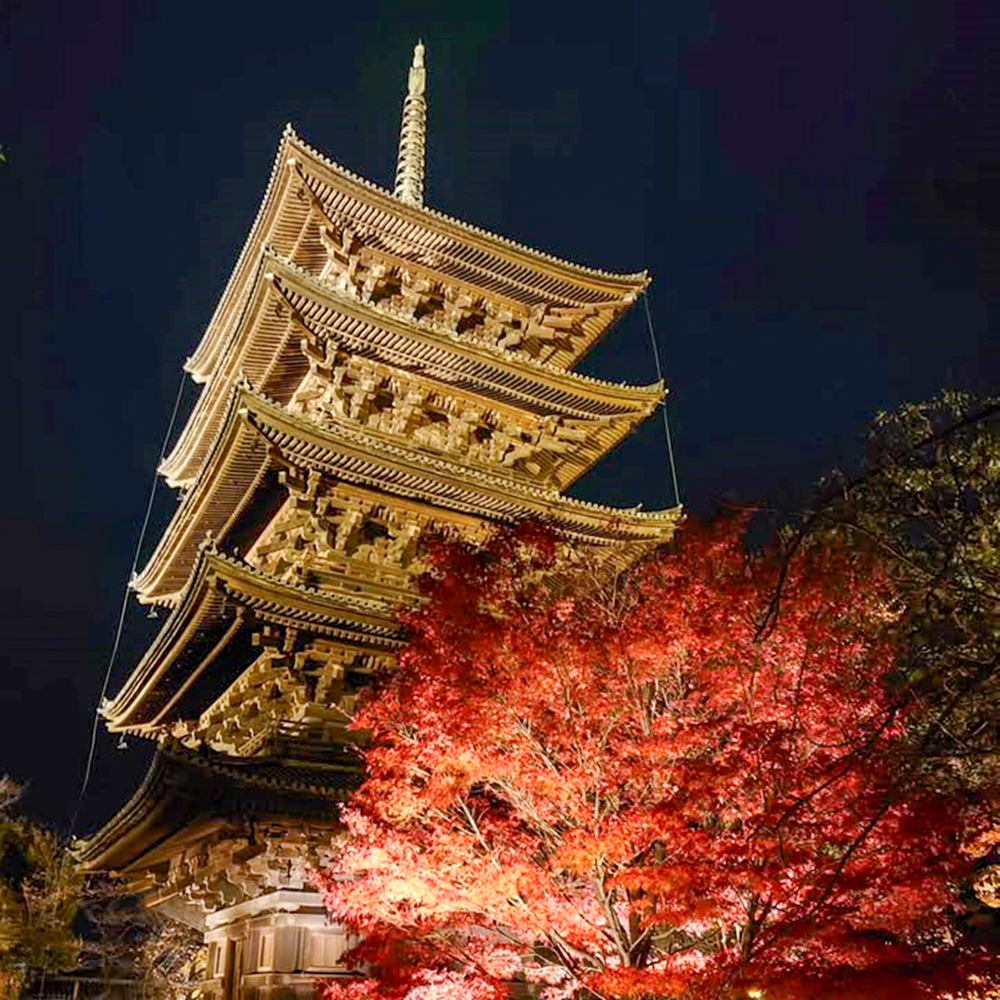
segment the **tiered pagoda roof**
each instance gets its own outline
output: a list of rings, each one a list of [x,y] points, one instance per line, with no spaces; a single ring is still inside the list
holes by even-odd
[[[663,400],[664,386],[610,383],[569,370],[649,284],[646,273],[616,274],[571,264],[423,207],[423,66],[420,46],[411,71],[395,193],[371,184],[324,157],[286,127],[261,206],[218,306],[186,368],[203,391],[159,472],[182,493],[175,513],[133,586],[141,601],[169,609],[165,624],[118,693],[101,708],[110,729],[161,739],[161,752],[137,797],[83,849],[87,866],[128,869],[156,901],[177,897],[206,909],[276,887],[286,846],[301,868],[307,855],[290,846],[296,811],[313,816],[326,837],[336,816],[322,802],[350,786],[345,726],[356,692],[379,670],[390,669],[403,642],[397,611],[418,601],[410,583],[427,537],[444,533],[479,542],[494,525],[532,518],[549,523],[572,558],[592,558],[610,570],[622,569],[671,536],[680,510],[617,509],[568,497],[563,491],[626,437]],[[247,874],[254,839],[235,837],[222,813],[259,800],[271,788],[264,812],[275,820],[268,863]]]
[[[295,765],[279,759],[238,759],[209,751],[193,752],[175,743],[167,743],[159,750],[147,775],[128,803],[100,833],[88,841],[80,856],[94,867],[129,872],[139,837],[147,851],[143,866],[168,859],[179,835],[190,843],[192,819],[207,826],[218,825],[219,811],[237,816],[279,813],[290,817],[335,822],[338,803],[343,802],[358,783],[357,769],[312,763]]]
[[[359,783],[356,769],[328,764],[298,763],[272,758],[239,759],[205,750],[196,753],[170,741],[158,749],[147,775],[130,800],[100,832],[77,848],[78,861],[89,870],[115,871],[132,893],[141,894],[148,905],[161,907],[174,918],[204,931],[207,913],[254,898],[276,881],[293,888],[282,893],[282,905],[293,911],[301,905],[309,872],[325,860],[320,844],[333,838],[340,805]]]
[[[560,488],[566,487],[631,431],[663,398],[663,385],[629,386],[577,374],[453,334],[406,322],[401,316],[347,297],[315,277],[264,249],[247,292],[240,316],[182,434],[160,469],[173,486],[188,487],[196,480],[222,423],[232,384],[244,377],[282,405],[289,401],[310,367],[310,356],[328,342],[365,360],[374,371],[390,368],[430,385],[437,384],[462,399],[485,399],[498,414],[519,414],[530,420],[552,417],[581,422],[586,433],[577,454],[561,461],[553,479]]]
[[[185,496],[150,560],[132,584],[144,602],[176,603],[206,533],[219,540],[227,536],[251,501],[260,496],[270,474],[289,467],[319,469],[339,479],[435,504],[476,517],[508,521],[526,516],[549,520],[577,541],[655,544],[674,526],[675,512],[643,512],[636,509],[616,509],[567,497],[552,487],[463,460],[461,456],[414,449],[386,434],[338,421],[322,426],[292,413],[243,382],[231,388],[225,416],[201,475]],[[627,552],[625,561],[642,553]]]
[[[271,624],[334,640],[340,645],[376,653],[394,652],[402,646],[394,613],[395,609],[382,588],[366,587],[364,582],[342,580],[334,590],[291,586],[209,548],[203,548],[176,608],[115,698],[104,706],[103,712],[109,728],[140,734],[162,733],[169,724],[198,713],[227,686],[236,680],[255,658],[261,624]]]
[[[171,608],[170,618],[131,677],[104,711],[111,728],[150,734],[164,731],[234,682],[263,607],[247,595],[268,588],[270,613],[318,635],[340,634],[345,642],[391,651],[396,643],[395,608],[412,600],[407,581],[420,535],[431,526],[475,538],[484,524],[532,518],[548,521],[563,538],[595,552],[611,567],[623,567],[672,534],[678,511],[621,510],[568,498],[561,492],[617,444],[662,401],[664,386],[611,383],[567,370],[644,290],[648,275],[611,273],[574,265],[424,208],[412,183],[423,164],[400,167],[407,198],[360,179],[312,149],[289,126],[281,137],[272,175],[253,226],[218,308],[186,368],[204,389],[160,472],[182,493],[180,506],[133,586],[141,601]],[[388,539],[380,546],[358,538],[357,524]]]
[[[469,294],[488,294],[520,316],[527,316],[532,309],[553,305],[584,310],[581,335],[569,348],[555,345],[543,353],[565,368],[579,360],[623,309],[632,304],[649,282],[648,273],[617,274],[572,264],[422,206],[403,203],[386,190],[357,176],[312,148],[288,124],[281,138],[268,184],[253,225],[218,306],[199,345],[185,366],[195,380],[203,383],[213,374],[243,305],[247,286],[253,282],[263,248],[270,246],[282,257],[316,274],[329,259],[317,221],[342,233],[350,229],[366,262],[413,268],[416,273],[429,272]]]

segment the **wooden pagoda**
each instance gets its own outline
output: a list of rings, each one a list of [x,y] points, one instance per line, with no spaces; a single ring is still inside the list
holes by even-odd
[[[167,613],[163,627],[118,693],[101,708],[110,730],[157,740],[158,752],[143,784],[126,806],[80,849],[87,868],[122,873],[148,904],[204,930],[209,947],[206,996],[271,1000],[312,995],[316,975],[337,974],[348,939],[327,922],[307,871],[329,858],[339,804],[359,779],[344,726],[353,698],[374,671],[392,663],[401,643],[394,613],[414,598],[408,580],[421,564],[421,540],[430,532],[451,532],[476,541],[497,524],[529,517],[544,519],[574,547],[613,567],[626,565],[671,536],[679,511],[616,510],[567,497],[564,491],[661,403],[664,386],[611,384],[569,370],[645,289],[647,274],[613,274],[570,264],[448,217],[423,205],[426,105],[423,45],[417,45],[409,72],[394,193],[381,189],[328,160],[286,127],[260,208],[218,307],[186,369],[203,390],[161,471],[181,502],[151,557],[132,582],[139,599]]]

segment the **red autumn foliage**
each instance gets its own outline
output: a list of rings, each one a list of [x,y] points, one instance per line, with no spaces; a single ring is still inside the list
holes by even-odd
[[[506,995],[511,979],[534,983],[544,997],[719,998],[908,998],[969,995],[994,977],[993,959],[954,931],[964,859],[958,844],[983,824],[982,806],[936,794],[908,780],[903,710],[881,681],[894,664],[892,592],[878,565],[833,548],[811,550],[791,563],[778,626],[762,640],[755,625],[770,593],[767,560],[746,558],[737,523],[688,531],[676,548],[648,559],[612,597],[556,596],[534,582],[553,564],[555,545],[544,530],[530,526],[498,535],[482,552],[447,544],[434,551],[425,607],[409,616],[412,638],[398,672],[383,680],[358,714],[357,727],[371,732],[366,781],[344,818],[348,832],[336,869],[317,876],[332,918],[365,937],[354,959],[371,977],[328,987],[328,1000],[463,998],[490,1000]]]

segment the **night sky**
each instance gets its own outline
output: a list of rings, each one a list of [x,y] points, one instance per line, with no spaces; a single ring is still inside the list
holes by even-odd
[[[988,394],[1000,387],[1000,354],[990,330],[997,310],[1000,233],[995,191],[1000,170],[1000,13],[996,4],[707,0],[666,3],[224,3],[7,0],[3,15],[0,205],[4,247],[2,275],[4,449],[0,768],[31,784],[27,805],[35,814],[65,828],[79,788],[93,713],[148,491],[185,359],[197,344],[253,219],[285,121],[345,167],[390,187],[406,68],[417,37],[428,46],[430,118],[428,204],[480,226],[581,263],[618,271],[652,271],[652,311],[671,394],[669,406],[683,500],[697,514],[731,499],[793,508],[827,468],[858,461],[864,424],[874,412],[954,386]],[[660,507],[671,501],[662,426],[654,419],[574,489],[578,495],[611,503]],[[149,746],[133,739],[124,751],[101,730],[95,774],[77,832],[94,829],[129,795],[148,761]],[[650,383],[656,375],[640,308],[586,358],[580,369],[615,380]],[[158,625],[132,605],[110,690],[116,690]],[[176,501],[161,484],[145,551],[153,544]],[[196,396],[188,383],[183,413]]]

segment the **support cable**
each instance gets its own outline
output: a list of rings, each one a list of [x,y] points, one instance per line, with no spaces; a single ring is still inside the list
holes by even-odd
[[[679,506],[681,502],[670,428],[665,398],[661,403],[661,411],[668,454],[671,479],[675,506]],[[647,327],[653,352],[658,380],[662,383],[664,381],[658,346],[652,321],[649,303],[649,292],[642,296],[647,323]]]
[[[144,515],[134,552],[128,577],[125,585],[112,645],[92,723],[89,747],[83,779],[70,824],[70,838],[72,839],[89,784],[96,752],[97,735],[100,723],[100,710],[106,697],[113,669],[116,662],[121,643],[125,619],[129,603],[131,581],[135,575],[150,520],[159,479],[159,468],[163,460],[174,429],[186,381],[186,374],[182,372],[169,423],[163,439],[154,471]]]

